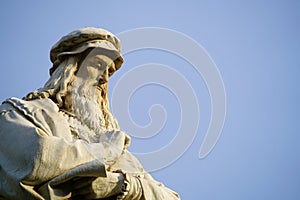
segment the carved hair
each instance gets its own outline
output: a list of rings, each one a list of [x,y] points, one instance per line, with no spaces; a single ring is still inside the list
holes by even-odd
[[[79,57],[75,56],[70,56],[60,63],[60,66],[54,71],[52,75],[46,83],[43,88],[41,88],[28,94],[24,99],[27,100],[50,98],[55,102],[57,102],[57,103],[59,107],[63,107],[63,99],[67,94],[68,90],[68,86],[71,82],[78,68]]]
[[[75,75],[78,70],[82,60],[89,52],[88,50],[87,52],[73,56],[66,57],[59,65],[52,74],[48,81],[45,83],[44,87],[30,93],[22,99],[29,100],[49,98],[58,104],[58,107],[63,109],[68,105],[64,105],[65,101],[65,98],[69,91],[68,86],[71,85],[75,77]],[[109,109],[109,104],[108,100],[107,91],[108,83],[103,83],[97,87],[101,90],[99,90],[99,100],[98,103],[102,104],[100,105],[105,123],[104,128],[109,129],[119,129],[118,123],[111,113]]]

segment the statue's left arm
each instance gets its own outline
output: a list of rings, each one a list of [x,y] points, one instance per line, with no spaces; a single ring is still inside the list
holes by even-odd
[[[107,177],[89,178],[84,177],[74,182],[72,188],[73,188],[72,195],[75,199],[100,199],[98,198],[105,199],[114,196],[114,199],[123,200],[167,200],[179,200],[180,198],[178,194],[170,189],[164,186],[163,184],[156,181],[148,173],[140,174],[133,174],[122,171],[118,171],[114,172],[107,172]]]
[[[166,187],[161,183],[153,179],[149,173],[145,172],[142,166],[138,160],[129,152],[125,150],[116,163],[108,169],[106,177],[101,177],[89,179],[84,178],[78,179],[77,183],[75,182],[72,188],[75,189],[73,193],[75,198],[92,199],[104,198],[105,199],[111,195],[115,195],[113,199],[124,200],[179,200],[180,198],[178,194],[170,189]]]

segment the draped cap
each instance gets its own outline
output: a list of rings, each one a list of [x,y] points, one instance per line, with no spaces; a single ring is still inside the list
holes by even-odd
[[[110,57],[114,61],[116,69],[119,69],[123,62],[123,59],[120,53],[121,49],[120,42],[118,38],[110,32],[100,28],[88,27],[86,28],[82,28],[74,31],[64,36],[51,48],[50,53],[50,59],[53,64],[52,68],[50,70],[50,76],[55,70],[59,64],[63,60],[60,60],[61,57],[67,55],[72,55],[81,53],[90,48],[99,48],[105,51],[102,52],[107,52]]]

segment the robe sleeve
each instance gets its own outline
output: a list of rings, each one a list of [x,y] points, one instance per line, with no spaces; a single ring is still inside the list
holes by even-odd
[[[37,188],[59,175],[82,164],[87,163],[96,159],[100,159],[100,163],[104,165],[102,159],[102,154],[105,150],[102,144],[99,143],[89,144],[84,141],[80,140],[72,142],[60,137],[50,135],[30,121],[21,113],[10,106],[6,105],[1,107],[0,114],[0,199],[44,199],[43,194],[37,193]],[[103,171],[100,173],[105,174],[105,167],[100,167]]]
[[[133,154],[126,150],[115,164],[110,170],[123,173],[125,180],[125,185],[127,185],[125,193],[119,197],[119,199],[130,200],[151,200],[155,199],[156,200],[179,200],[180,198],[178,194],[161,183],[153,179],[151,175],[145,171],[143,167],[137,158]]]
[[[161,183],[153,179],[151,175],[147,173],[144,177],[136,176],[125,175],[126,179],[126,182],[128,182],[128,191],[124,194],[122,199],[127,200],[153,200],[151,199],[160,200],[166,200],[164,199],[173,200],[179,200],[180,198],[178,194],[172,190],[166,187]]]
[[[172,190],[166,187],[161,183],[153,179],[151,175],[146,173],[145,178],[141,178],[140,180],[143,190],[143,196],[145,200],[152,199],[161,200],[165,199],[172,200],[179,200],[180,198],[178,194]]]

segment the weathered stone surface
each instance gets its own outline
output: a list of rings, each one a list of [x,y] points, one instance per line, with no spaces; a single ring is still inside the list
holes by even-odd
[[[30,93],[22,99],[12,98],[5,101],[0,107],[0,199],[116,199],[125,199],[129,200],[140,199],[179,199],[178,195],[155,180],[145,171],[140,163],[127,149],[130,143],[130,138],[127,134],[120,130],[117,121],[110,112],[107,95],[108,79],[121,65],[123,61],[120,51],[120,42],[113,34],[103,29],[91,28],[85,28],[73,32],[64,37],[55,44],[51,50],[51,60],[53,64],[50,73],[51,77],[42,88]]]

